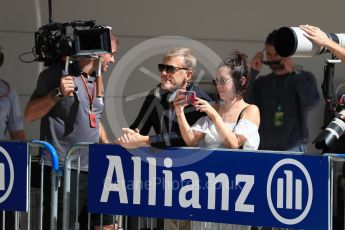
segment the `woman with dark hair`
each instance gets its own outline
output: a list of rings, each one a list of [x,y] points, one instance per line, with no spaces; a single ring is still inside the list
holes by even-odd
[[[222,63],[218,66],[215,79],[213,81],[221,100],[213,106],[206,101],[199,98],[196,98],[193,104],[199,112],[205,112],[207,116],[200,118],[191,128],[185,117],[184,110],[186,103],[184,94],[178,94],[174,100],[174,104],[180,130],[183,138],[187,146],[195,146],[197,145],[207,147],[221,147],[235,149],[248,149],[255,150],[258,148],[260,140],[258,130],[260,122],[260,115],[258,106],[246,103],[243,99],[243,95],[248,86],[250,74],[250,67],[247,61],[247,56],[235,50],[228,58],[224,59]]]

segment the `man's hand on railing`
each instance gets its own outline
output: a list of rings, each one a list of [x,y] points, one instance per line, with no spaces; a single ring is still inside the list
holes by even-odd
[[[140,134],[138,129],[133,130],[129,128],[122,128],[122,132],[123,132],[121,136],[115,140],[115,143],[120,145],[125,148],[132,149],[142,147],[149,147],[150,145],[149,140],[149,136],[145,136]]]

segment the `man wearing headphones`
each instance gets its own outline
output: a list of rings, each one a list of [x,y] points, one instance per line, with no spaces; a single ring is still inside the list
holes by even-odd
[[[135,148],[147,146],[162,148],[169,146],[186,146],[180,132],[173,104],[177,92],[182,91],[194,91],[196,96],[210,102],[212,98],[191,82],[193,74],[196,68],[196,58],[190,48],[173,48],[163,55],[163,63],[158,65],[158,69],[160,73],[160,84],[147,95],[137,117],[130,128],[122,128],[123,135],[117,139],[116,142],[126,148]],[[185,108],[187,122],[192,125],[201,117],[207,114],[196,111],[195,106],[190,105]],[[173,220],[166,220],[166,229],[177,229],[177,222]],[[180,221],[180,229],[186,230],[190,229],[190,221]],[[135,229],[136,227],[131,217],[129,224],[128,229]],[[163,220],[158,220],[158,229],[164,229]],[[152,127],[156,134],[148,136]]]
[[[190,48],[173,48],[163,55],[163,63],[158,65],[158,69],[160,73],[160,84],[154,89],[147,96],[139,113],[133,124],[128,128],[123,128],[123,135],[117,139],[117,143],[127,148],[135,148],[147,146],[151,146],[161,148],[168,146],[186,146],[180,132],[173,106],[173,101],[178,91],[194,91],[196,96],[207,101],[212,101],[211,97],[191,82],[193,74],[196,68],[196,58]],[[192,125],[201,117],[206,115],[195,110],[194,106],[190,105],[186,108],[186,116],[188,123]],[[156,134],[149,136],[147,135],[152,127]]]

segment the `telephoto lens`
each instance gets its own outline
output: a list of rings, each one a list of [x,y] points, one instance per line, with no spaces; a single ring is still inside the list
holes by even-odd
[[[328,151],[332,149],[332,148],[340,137],[344,133],[345,129],[345,123],[340,117],[344,116],[345,118],[345,109],[341,110],[338,114],[328,125],[317,137],[314,141],[313,143],[315,143],[315,147],[318,149],[322,149]]]
[[[309,39],[304,36],[305,32],[298,27],[281,27],[277,32],[274,39],[274,46],[279,56],[286,57],[292,56],[293,57],[310,57],[328,52],[330,51],[324,47],[320,47],[311,42]],[[345,33],[332,33],[324,32],[329,38],[341,46],[345,47]]]

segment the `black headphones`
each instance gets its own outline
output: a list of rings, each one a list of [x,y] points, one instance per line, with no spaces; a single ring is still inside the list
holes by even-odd
[[[4,55],[2,51],[2,47],[0,45],[0,68],[2,66],[4,59]]]

